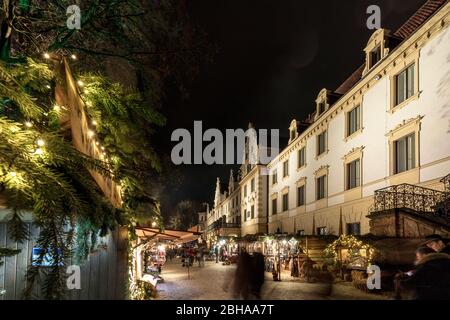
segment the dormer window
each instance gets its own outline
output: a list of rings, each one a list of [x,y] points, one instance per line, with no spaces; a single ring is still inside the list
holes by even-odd
[[[326,107],[324,102],[320,102],[322,103],[319,103],[318,108],[318,114],[320,115],[325,112],[325,109]]]
[[[289,129],[289,144],[293,141],[298,137],[298,131],[297,129],[298,123],[294,118],[291,123]]]
[[[381,46],[379,46],[370,52],[370,57],[369,68],[371,68],[377,64],[381,59],[382,58],[381,53]]]
[[[389,54],[390,48],[394,47],[400,41],[395,37],[391,36],[389,30],[383,29],[377,29],[372,35],[369,40],[365,49],[364,49],[366,57],[366,65],[362,75],[364,75],[367,73],[375,66],[385,57]]]
[[[322,89],[319,94],[316,100],[316,119],[328,110],[329,106],[329,95],[330,91],[326,89]]]

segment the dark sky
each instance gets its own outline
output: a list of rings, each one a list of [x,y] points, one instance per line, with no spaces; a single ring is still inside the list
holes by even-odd
[[[202,120],[204,131],[208,128],[227,129],[246,128],[250,120],[259,128],[279,128],[281,135],[287,135],[287,129],[292,119],[303,119],[314,110],[317,94],[322,88],[335,89],[364,62],[363,50],[373,31],[366,28],[366,8],[373,4],[381,6],[382,28],[394,30],[400,27],[426,0],[348,0],[342,1],[268,0],[188,0],[190,14],[195,23],[208,34],[210,41],[219,47],[219,51],[212,64],[205,66],[194,82],[189,99],[164,109],[169,123],[161,134],[167,141],[167,153],[175,144],[170,141],[170,133],[177,128],[185,128],[192,132],[194,120]],[[223,165],[207,166],[184,165],[180,168],[185,178],[179,190],[169,190],[168,195],[172,204],[184,199],[192,199],[212,202],[216,177],[220,176],[223,182],[227,182],[230,168]]]

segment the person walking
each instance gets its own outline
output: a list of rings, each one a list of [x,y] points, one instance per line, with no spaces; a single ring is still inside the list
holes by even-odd
[[[251,268],[250,273],[251,279],[250,286],[250,290],[252,298],[259,300],[261,299],[261,290],[265,280],[265,263],[263,254],[260,251],[260,249],[256,249],[258,250],[253,254]]]
[[[243,249],[238,259],[238,261],[233,284],[234,288],[233,289],[234,297],[237,299],[241,299],[248,300],[250,292],[250,281],[252,266],[252,259],[250,255]]]
[[[217,245],[216,245],[214,250],[216,259],[216,263],[220,262],[219,261],[219,250]]]
[[[405,273],[397,275],[395,279],[400,281],[400,288],[409,289],[414,291],[415,295],[414,299],[419,300],[450,300],[450,254],[432,252],[425,248],[419,248],[416,253],[416,266],[415,270]]]

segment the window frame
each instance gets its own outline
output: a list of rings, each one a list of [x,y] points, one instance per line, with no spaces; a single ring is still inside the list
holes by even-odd
[[[271,207],[272,205],[271,211],[272,215],[274,215],[278,214],[278,209],[277,202],[278,204],[278,199],[277,197],[273,197],[271,200]]]
[[[416,132],[411,133],[403,136],[393,141],[394,163],[394,174],[398,174],[409,171],[416,168],[416,136]],[[404,155],[404,170],[399,171],[398,145],[400,141],[404,143],[405,154]],[[413,148],[410,147],[412,143]],[[409,158],[412,157],[412,159]]]
[[[353,160],[346,163],[346,190],[352,190],[361,186],[361,158],[357,158]],[[352,165],[355,165],[354,171],[355,180],[353,185],[351,180],[352,176],[352,172],[349,170],[352,170]],[[358,165],[356,168],[356,163],[358,163]]]
[[[285,212],[289,210],[289,192],[286,192],[282,194],[282,212]]]
[[[327,153],[327,145],[328,147],[327,139],[328,137],[327,130],[323,130],[321,133],[317,134],[316,143],[316,157],[319,157]],[[323,137],[323,149],[321,152],[321,137]]]
[[[327,198],[327,186],[326,188],[327,180],[327,174],[324,174],[317,176],[315,180],[316,180],[316,201],[319,201],[324,199]],[[321,188],[320,183],[320,181],[323,181],[323,187]],[[323,196],[320,195],[322,195],[321,192],[322,190],[323,188]]]
[[[390,106],[387,111],[390,113],[393,113],[404,107],[414,100],[419,98],[421,93],[420,88],[419,78],[420,66],[419,60],[420,56],[420,50],[415,50],[408,55],[403,57],[401,61],[396,64],[388,73],[391,87],[390,93],[391,99]],[[403,101],[398,103],[397,98],[398,94],[397,81],[398,76],[404,72],[413,65],[414,67],[414,73],[412,83],[414,87],[414,91],[411,96],[410,96]]]
[[[297,154],[298,160],[297,164],[297,168],[300,169],[306,166],[306,146],[302,146],[298,151]],[[303,153],[303,157],[302,156]],[[303,162],[302,161],[303,158]]]
[[[361,123],[361,105],[359,104],[355,106],[352,109],[347,112],[346,113],[346,138],[350,137],[360,131],[362,126]],[[356,112],[354,119],[356,123],[354,125],[354,129],[352,130],[353,125],[352,120],[352,112]]]
[[[272,172],[272,185],[276,185],[278,182],[278,175],[276,167]]]
[[[302,185],[297,186],[297,207],[300,207],[305,206],[306,202],[306,187],[303,183]],[[302,198],[300,198],[300,190],[302,190]],[[303,201],[300,201],[301,200]]]
[[[283,162],[283,178],[285,178],[289,176],[289,159],[288,159]]]

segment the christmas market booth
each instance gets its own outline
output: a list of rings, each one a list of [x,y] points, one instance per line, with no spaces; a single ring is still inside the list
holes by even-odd
[[[328,246],[324,251],[325,264],[334,275],[344,281],[350,281],[358,288],[368,292],[367,283],[367,279],[372,273],[368,268],[373,265],[379,267],[381,271],[381,287],[383,291],[390,291],[394,289],[394,276],[400,270],[408,271],[414,266],[415,251],[424,240],[418,239],[382,238],[371,235],[362,236],[342,235],[335,241]]]
[[[260,235],[249,235],[239,239],[239,246],[251,254],[257,251],[261,252],[265,258],[265,265],[266,271],[272,273],[274,281],[280,281],[289,277],[308,282],[321,281],[326,277],[327,281],[329,277],[322,272],[323,264],[323,251],[328,244],[336,240],[336,236],[308,236],[276,233],[278,234]]]
[[[213,242],[211,250],[212,250],[211,255],[215,260],[215,255],[219,255],[217,257],[218,261],[221,261],[224,265],[234,264],[237,262],[239,251],[239,245],[237,241],[237,237],[233,236],[220,236]]]
[[[143,300],[155,298],[157,293],[157,284],[164,281],[161,275],[161,272],[166,261],[166,251],[177,247],[186,243],[194,242],[199,238],[201,234],[196,232],[173,230],[161,230],[157,228],[140,227],[136,227],[136,237],[130,240],[130,259],[129,263],[130,295],[130,299]]]

